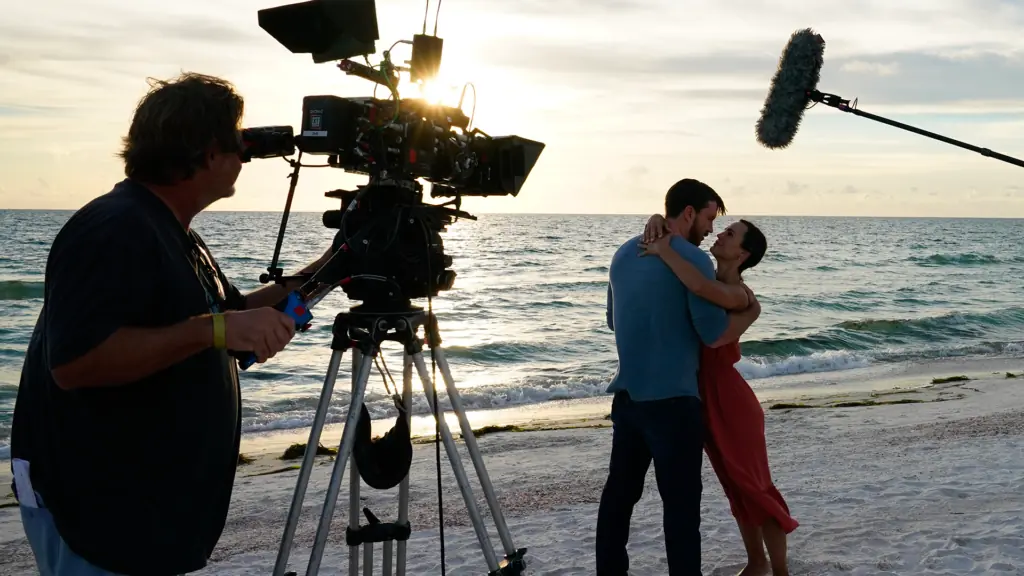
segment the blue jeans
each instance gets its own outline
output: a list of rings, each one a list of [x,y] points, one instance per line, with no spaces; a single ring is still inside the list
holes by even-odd
[[[693,397],[680,397],[663,400],[638,402],[631,399],[625,391],[615,393],[612,407],[613,437],[608,477],[601,497],[596,534],[596,571],[599,576],[626,576],[629,563],[626,549],[634,506],[642,497],[646,475],[653,459],[658,489],[663,503],[663,523],[669,576],[697,576],[701,575],[700,505],[702,493],[703,427],[700,399]]]
[[[51,514],[45,507],[33,508],[21,505],[20,509],[24,530],[35,557],[40,576],[119,576],[116,574],[94,566],[71,551],[58,532]]]

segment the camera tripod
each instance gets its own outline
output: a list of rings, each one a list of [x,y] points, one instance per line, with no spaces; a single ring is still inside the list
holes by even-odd
[[[384,341],[396,341],[404,346],[402,403],[405,418],[410,418],[412,397],[412,368],[416,368],[431,410],[436,416],[445,449],[486,562],[489,576],[517,576],[525,570],[524,549],[515,547],[443,352],[436,319],[421,308],[406,305],[395,311],[377,312],[363,311],[363,305],[337,315],[333,327],[332,354],[313,424],[310,433],[274,569],[273,576],[295,576],[295,572],[285,573],[291,548],[322,430],[344,352],[352,349],[352,381],[351,400],[305,575],[315,576],[319,570],[346,465],[351,460],[348,526],[346,540],[349,547],[349,576],[359,576],[359,547],[363,548],[364,576],[372,576],[374,543],[383,543],[382,571],[384,576],[391,576],[393,543],[397,542],[395,576],[406,576],[406,546],[411,530],[408,520],[409,490],[409,474],[405,475],[399,487],[399,509],[396,523],[381,523],[366,509],[369,525],[359,525],[359,500],[360,478],[353,453],[357,429],[373,361]],[[476,471],[505,553],[500,564],[491,542],[455,442],[439,406],[435,408],[434,385],[424,360],[418,330],[422,328],[443,377],[451,406],[458,418],[463,439]]]

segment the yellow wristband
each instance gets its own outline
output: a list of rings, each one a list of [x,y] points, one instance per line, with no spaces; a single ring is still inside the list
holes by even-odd
[[[226,349],[226,339],[225,320],[223,314],[212,314],[213,326],[213,347],[216,349]]]

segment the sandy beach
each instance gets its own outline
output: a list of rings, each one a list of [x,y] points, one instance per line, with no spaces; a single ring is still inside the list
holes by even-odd
[[[766,427],[773,475],[801,526],[790,537],[791,572],[800,575],[865,574],[1024,574],[1024,374],[1019,361],[1004,361],[955,372],[945,365],[946,377],[967,376],[969,380],[930,383],[941,375],[918,375],[916,385],[837,395],[766,401]],[[523,419],[514,430],[481,435],[479,442],[517,547],[526,547],[529,574],[592,574],[596,514],[610,447],[611,429],[606,418],[611,399],[599,398],[546,408],[557,417]],[[255,461],[240,466],[228,525],[209,566],[199,574],[270,574],[298,472],[278,457],[290,441],[305,441],[305,431],[246,439],[243,451]],[[412,469],[410,519],[414,530],[408,549],[409,574],[440,574],[434,445],[421,440],[416,446]],[[745,558],[737,529],[710,465],[705,466],[702,511],[704,574],[722,575],[738,573]],[[487,568],[447,461],[442,451],[447,572],[453,575],[484,574]],[[666,575],[661,509],[652,466],[644,497],[635,511],[630,548],[633,575]],[[323,455],[314,469],[290,562],[291,570],[304,573],[333,458]],[[0,512],[0,554],[3,574],[36,573],[17,511],[8,498]],[[321,570],[322,575],[346,570],[348,551],[344,544],[348,496],[346,474]],[[378,493],[363,485],[361,503],[387,522],[397,511],[397,489]],[[340,431],[328,427],[322,443],[336,445]],[[486,504],[472,473],[477,499],[489,523]],[[493,545],[501,545],[489,522]],[[462,460],[473,470],[465,451]]]

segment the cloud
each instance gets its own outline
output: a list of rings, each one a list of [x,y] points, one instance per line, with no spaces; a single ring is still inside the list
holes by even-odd
[[[1024,102],[1024,51],[1006,55],[988,52],[958,56],[923,53],[898,53],[881,55],[874,59],[859,58],[851,61],[827,62],[818,88],[823,91],[838,93],[849,99],[860,94],[861,100],[884,104],[915,104],[922,105],[984,100]],[[863,74],[872,70],[875,74]]]
[[[576,14],[582,11],[603,14],[620,14],[627,13],[648,12],[656,10],[658,6],[656,2],[644,2],[636,0],[518,0],[515,4],[515,11],[520,13],[535,14]]]
[[[170,19],[127,16],[123,18],[83,26],[77,23],[47,22],[47,26],[29,26],[15,25],[11,22],[0,23],[0,49],[7,54],[6,66],[23,67],[41,63],[56,64],[115,63],[144,63],[155,57],[161,60],[172,60],[184,51],[208,49],[212,47],[224,48],[249,46],[261,36],[230,23],[193,16]],[[159,38],[160,42],[140,41],[139,36],[142,30],[149,38]]]
[[[232,63],[238,64],[268,50],[272,42],[258,27],[219,7],[202,8],[187,0],[179,6],[165,5],[159,8],[149,5],[142,8],[117,0],[103,0],[89,6],[65,0],[62,6],[21,4],[0,23],[0,104],[27,106],[42,102],[80,107],[114,101],[122,105],[125,93],[136,99],[144,90],[147,76],[171,76],[197,64],[214,73],[224,73]]]
[[[808,191],[809,187],[807,184],[795,183],[797,182],[789,181],[786,184],[786,188],[780,193],[788,196],[798,196],[803,194]]]
[[[649,86],[662,97],[715,101],[720,100],[763,101],[778,65],[778,55],[749,52],[686,53],[671,55],[651,55],[636,51],[613,50],[611,46],[599,47],[545,42],[519,46],[515,51],[496,48],[491,62],[496,66],[527,72],[550,81],[571,79],[589,86],[603,86],[608,93],[634,89],[640,92]],[[895,53],[826,59],[818,89],[852,99],[860,95],[863,100],[879,104],[920,104],[953,103],[984,100],[1017,102],[1024,106],[1024,52],[1002,54],[993,52],[961,53]]]
[[[841,70],[845,72],[874,74],[880,76],[893,76],[897,74],[900,68],[898,63],[894,62],[890,63],[868,62],[858,60],[846,62],[842,65]]]
[[[641,178],[647,175],[650,171],[648,167],[641,165],[635,165],[627,170],[627,176],[632,179]]]
[[[445,64],[459,80],[472,80],[481,94],[474,125],[493,134],[514,133],[544,141],[548,147],[522,196],[503,205],[511,209],[574,210],[595,190],[616,210],[650,211],[635,200],[689,172],[720,183],[726,174],[745,202],[772,210],[841,210],[818,204],[833,201],[851,210],[869,189],[894,196],[914,185],[946,195],[988,171],[994,175],[976,188],[1005,189],[1007,175],[971,153],[819,106],[808,112],[795,146],[784,153],[766,152],[753,141],[753,126],[790,33],[811,23],[828,41],[820,89],[859,101],[859,108],[895,119],[914,114],[931,116],[903,121],[1012,154],[1024,119],[1024,14],[1021,3],[991,0],[820,1],[809,23],[806,0],[592,0],[444,0],[438,33],[445,39]],[[224,76],[236,83],[246,98],[246,123],[296,123],[304,94],[369,95],[373,84],[339,74],[331,65],[313,65],[308,55],[292,55],[256,25],[256,10],[292,0],[132,3],[122,0],[52,0],[46,3],[15,3],[0,24],[0,169],[9,199],[40,190],[37,176],[44,175],[52,189],[83,196],[121,175],[113,154],[149,76],[167,78],[187,69]],[[379,51],[421,30],[423,0],[378,1]],[[242,173],[248,191],[227,202],[232,208],[280,208],[277,166],[251,164]],[[303,187],[336,187],[336,174],[303,176]],[[427,25],[431,31],[436,5],[432,3]],[[658,193],[649,196],[657,210]]]
[[[779,193],[781,196],[802,197],[806,197],[810,195],[826,196],[843,195],[855,195],[862,194],[863,190],[855,186],[848,184],[841,187],[831,187],[826,190],[822,190],[809,184],[792,181],[786,181],[785,186]]]
[[[1024,7],[1019,2],[990,0],[908,0],[896,3],[886,0],[860,0],[854,4],[838,0],[824,0],[815,4],[812,19],[808,21],[806,0],[775,0],[770,2],[745,0],[709,0],[630,2],[603,1],[592,5],[578,0],[554,0],[537,9],[538,0],[478,5],[481,12],[499,12],[504,24],[500,30],[492,29],[488,39],[502,47],[500,51],[515,50],[538,39],[576,45],[608,57],[624,51],[655,55],[684,51],[714,53],[734,51],[763,54],[776,61],[792,31],[811,25],[827,39],[826,61],[859,56],[947,49],[979,48],[996,51],[1022,47],[1020,28],[1024,20]],[[615,7],[611,15],[607,6]]]
[[[44,115],[49,115],[63,110],[62,109],[53,107],[34,106],[5,105],[0,102],[0,118],[9,117],[18,117]]]
[[[667,99],[678,100],[699,100],[718,101],[727,100],[754,101],[761,102],[767,95],[769,90],[767,86],[763,88],[696,88],[662,89],[657,92],[659,96]]]
[[[624,50],[610,43],[582,46],[576,43],[525,40],[514,50],[508,50],[505,41],[495,41],[483,47],[491,52],[487,61],[494,66],[544,74],[600,77],[607,82],[613,79],[617,81],[656,77],[663,81],[682,75],[713,76],[740,76],[762,73],[770,77],[777,63],[777,57],[736,52],[653,54],[636,49]]]

